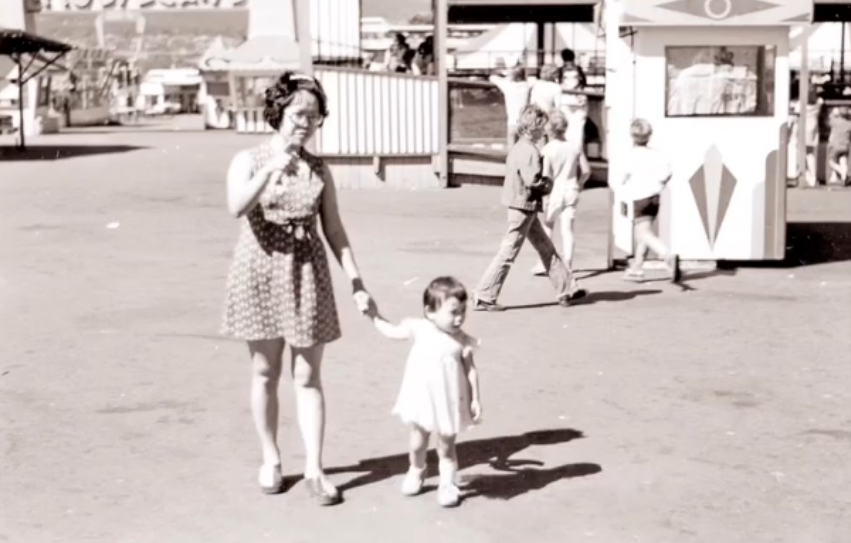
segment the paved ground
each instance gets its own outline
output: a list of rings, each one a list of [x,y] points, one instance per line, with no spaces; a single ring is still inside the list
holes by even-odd
[[[71,138],[79,146],[111,145],[103,153],[56,159],[56,151],[42,151],[45,161],[10,161],[5,149],[0,158],[0,542],[41,543],[420,542],[846,543],[851,540],[851,421],[847,407],[851,401],[851,256],[848,252],[851,192],[792,192],[790,218],[827,223],[795,230],[795,255],[821,250],[797,261],[841,260],[809,266],[752,268],[692,277],[687,293],[663,282],[625,286],[616,274],[599,274],[585,281],[594,293],[587,305],[572,308],[530,307],[493,315],[471,314],[468,330],[484,339],[480,358],[486,423],[462,438],[461,455],[473,494],[458,510],[439,510],[432,493],[404,500],[397,491],[404,468],[405,431],[389,414],[398,386],[407,345],[380,339],[347,301],[341,272],[334,271],[345,337],[327,350],[326,375],[330,414],[327,461],[348,499],[342,506],[322,511],[307,501],[301,484],[279,498],[260,495],[255,482],[259,453],[248,409],[249,368],[245,346],[217,337],[223,286],[238,224],[225,213],[223,173],[231,153],[254,140],[233,135],[150,130],[144,133],[90,134]],[[421,288],[435,274],[453,273],[472,286],[495,250],[503,223],[494,188],[472,187],[454,190],[342,192],[341,204],[368,286],[388,316],[417,315]],[[587,192],[579,220],[580,268],[597,268],[604,262],[604,190]],[[550,301],[548,282],[528,276],[532,253],[526,248],[505,289],[504,302],[526,307]],[[283,388],[282,439],[286,471],[297,474],[303,461],[288,387]],[[510,471],[495,470],[489,460],[511,458]],[[39,145],[59,145],[71,140],[65,136],[41,138]]]

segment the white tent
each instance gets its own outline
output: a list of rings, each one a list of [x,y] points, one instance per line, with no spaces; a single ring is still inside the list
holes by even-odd
[[[219,35],[212,40],[198,62],[198,67],[201,72],[208,71],[227,71],[228,57],[230,50],[225,44],[223,38]]]
[[[513,23],[505,25],[501,25],[477,37],[458,47],[453,53],[455,69],[493,69],[499,67],[512,66],[520,62],[530,65],[537,64],[537,25],[528,23]],[[554,25],[547,25],[545,29],[544,45],[546,53],[545,62],[555,62],[559,57],[560,51],[565,48],[573,49],[580,57],[583,53],[594,52],[601,54],[605,51],[605,40],[595,24],[575,23],[558,23]]]
[[[807,40],[809,49],[808,54],[810,70],[829,70],[833,61],[838,68],[843,48],[846,53],[846,67],[851,64],[851,24],[846,25],[844,40],[842,34],[843,23],[823,23],[805,27],[793,27],[790,33],[790,65],[792,69],[801,69],[801,47],[803,40]]]

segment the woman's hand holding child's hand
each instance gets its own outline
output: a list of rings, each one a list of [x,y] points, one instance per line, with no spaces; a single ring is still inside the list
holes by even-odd
[[[370,299],[369,305],[367,309],[364,313],[369,319],[374,319],[380,316],[377,306],[374,301],[375,300]]]
[[[353,298],[357,308],[361,313],[365,315],[369,314],[370,309],[374,304],[371,297],[367,291],[363,290],[358,290],[353,294]]]

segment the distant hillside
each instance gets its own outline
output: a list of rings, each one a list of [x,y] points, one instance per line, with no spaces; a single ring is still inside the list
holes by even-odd
[[[168,13],[164,12],[152,12],[145,15],[145,31],[140,63],[143,69],[177,67],[194,67],[214,37],[221,35],[227,45],[237,45],[246,39],[248,20],[247,11],[232,10],[228,11],[203,11]],[[82,47],[98,47],[95,26],[96,13],[43,13],[36,17],[36,30],[40,34]],[[129,23],[107,23],[105,30],[106,46],[127,54],[134,51],[137,36],[134,25]]]
[[[228,46],[243,42],[247,34],[248,20],[248,10],[150,12],[145,14],[145,32],[140,63],[143,69],[177,67],[194,67],[212,39],[220,35]],[[53,12],[36,15],[36,30],[39,34],[84,47],[97,47],[97,37],[94,24],[97,14],[82,12]],[[429,12],[432,0],[362,0],[362,15],[385,17],[389,22],[404,23],[418,13]],[[129,54],[134,51],[136,35],[134,26],[129,23],[108,23],[105,39],[107,47]]]

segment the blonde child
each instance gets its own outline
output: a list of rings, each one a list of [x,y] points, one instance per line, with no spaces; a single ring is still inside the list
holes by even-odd
[[[630,134],[634,144],[626,159],[626,171],[624,177],[612,187],[622,201],[632,201],[634,212],[634,234],[637,242],[634,261],[626,273],[624,279],[632,281],[643,281],[643,266],[648,248],[664,259],[672,272],[672,282],[679,282],[681,277],[678,255],[670,253],[663,241],[653,232],[652,225],[657,218],[660,206],[660,195],[672,176],[670,164],[664,155],[658,150],[648,146],[652,133],[652,127],[649,122],[643,119],[636,119],[631,123]]]
[[[425,476],[426,458],[430,435],[436,433],[440,480],[437,495],[438,503],[446,508],[460,504],[460,493],[456,481],[457,468],[456,437],[459,432],[480,421],[482,413],[477,372],[473,359],[473,352],[479,341],[462,331],[462,326],[465,320],[468,297],[465,287],[454,277],[438,277],[429,284],[423,295],[424,317],[403,319],[400,324],[392,324],[383,318],[373,306],[369,314],[379,332],[391,339],[413,339],[413,346],[408,357],[400,392],[393,411],[410,427],[410,467],[403,481],[402,494],[413,497],[421,492]]]
[[[553,180],[553,188],[544,205],[544,229],[551,238],[555,222],[559,223],[563,249],[561,257],[568,270],[573,270],[574,238],[574,220],[580,192],[591,175],[590,166],[579,143],[567,140],[568,120],[561,111],[554,111],[549,114],[548,133],[548,141],[542,150],[543,162],[543,175]],[[545,272],[543,263],[539,261],[538,267],[532,271],[539,276]]]
[[[551,111],[560,105],[562,90],[559,80],[561,75],[559,68],[551,64],[546,64],[541,69],[539,79],[532,84],[531,86],[529,103],[536,105],[544,111]]]

